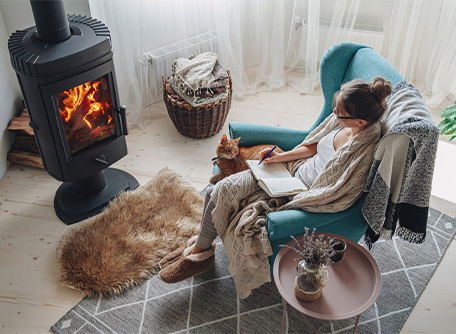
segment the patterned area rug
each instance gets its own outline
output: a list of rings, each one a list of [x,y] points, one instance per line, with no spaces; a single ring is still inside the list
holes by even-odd
[[[281,298],[273,282],[264,285],[255,291],[245,300],[239,299],[234,288],[234,283],[227,270],[227,260],[224,254],[223,245],[219,242],[216,253],[216,265],[212,270],[182,282],[170,285],[163,283],[157,276],[119,296],[108,298],[97,297],[85,298],[74,307],[51,328],[57,334],[76,333],[116,333],[120,334],[143,333],[280,333],[283,306]],[[456,231],[456,220],[430,208],[427,237],[425,243],[418,245],[409,243],[396,238],[390,241],[380,241],[375,244],[371,253],[376,260],[381,270],[383,284],[381,293],[375,304],[361,316],[358,333],[398,333],[431,277]],[[306,318],[317,328],[324,325],[322,333],[352,333],[356,318],[331,322],[308,318]],[[313,333],[312,329],[307,326],[301,315],[289,306],[286,319],[286,333]]]

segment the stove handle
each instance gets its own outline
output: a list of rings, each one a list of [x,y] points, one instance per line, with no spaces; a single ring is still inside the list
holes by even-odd
[[[124,135],[128,135],[129,132],[128,132],[126,116],[126,107],[125,105],[121,105],[119,108],[119,111],[121,118],[122,127],[122,131]]]

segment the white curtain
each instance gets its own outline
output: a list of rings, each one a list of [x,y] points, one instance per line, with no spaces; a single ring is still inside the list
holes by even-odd
[[[407,79],[418,87],[431,105],[440,103],[456,90],[456,30],[453,26],[456,21],[456,1],[449,0],[224,0],[89,0],[91,15],[104,22],[111,31],[117,79],[122,103],[127,105],[129,125],[143,128],[150,118],[160,116],[154,102],[161,101],[161,97],[154,94],[149,86],[147,60],[143,53],[211,31],[216,31],[218,38],[218,55],[222,65],[231,71],[235,97],[241,97],[261,91],[282,89],[288,84],[301,93],[311,93],[319,84],[319,65],[321,57],[328,48],[341,41],[352,41],[368,44],[359,39],[359,25],[384,26],[383,45],[372,45]]]
[[[359,1],[342,0],[202,0],[89,0],[91,15],[105,23],[111,32],[117,80],[120,93],[121,103],[127,105],[129,125],[143,128],[150,118],[159,116],[153,103],[162,99],[153,95],[147,79],[147,59],[143,58],[143,53],[210,31],[216,31],[219,39],[218,55],[222,65],[230,70],[233,82],[235,98],[265,90],[275,90],[284,88],[288,83],[301,93],[312,92],[319,83],[318,67],[321,56],[325,50],[333,44],[347,39],[356,19]],[[334,23],[324,37],[320,33],[320,22],[323,18]]]
[[[456,94],[456,30],[453,25],[456,20],[456,1],[450,0],[394,0],[388,34],[390,42],[385,44],[385,56],[406,79],[414,83],[426,98],[426,102],[431,106],[438,105],[452,94]]]

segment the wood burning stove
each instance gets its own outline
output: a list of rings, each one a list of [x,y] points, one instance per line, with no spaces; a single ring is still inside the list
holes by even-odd
[[[30,125],[33,129],[44,165],[49,174],[63,183],[56,192],[54,205],[57,216],[67,225],[87,218],[101,211],[119,192],[135,188],[139,185],[134,177],[122,170],[106,168],[126,155],[127,149],[125,137],[128,133],[126,118],[126,107],[119,104],[109,30],[103,23],[93,18],[79,15],[66,15],[62,0],[39,1],[31,0],[36,26],[13,33],[8,42],[12,65],[17,74],[18,79],[31,120]]]

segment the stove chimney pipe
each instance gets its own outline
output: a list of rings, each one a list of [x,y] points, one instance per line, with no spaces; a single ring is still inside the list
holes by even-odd
[[[58,43],[67,40],[71,35],[69,24],[65,10],[63,0],[31,0],[31,5],[37,29],[38,39],[46,43]]]

